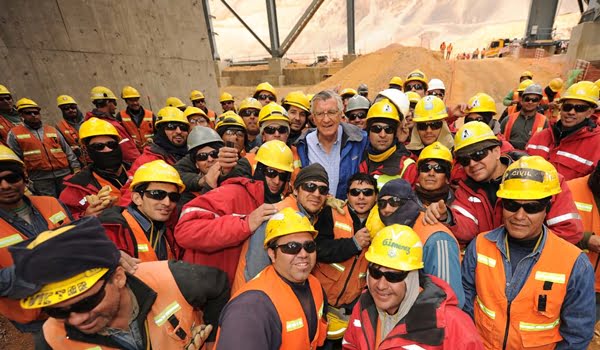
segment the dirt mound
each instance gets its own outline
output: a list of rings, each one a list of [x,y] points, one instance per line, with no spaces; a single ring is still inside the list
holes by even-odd
[[[29,350],[34,349],[34,343],[33,338],[31,334],[20,333],[6,318],[0,316],[0,349],[7,350]]]

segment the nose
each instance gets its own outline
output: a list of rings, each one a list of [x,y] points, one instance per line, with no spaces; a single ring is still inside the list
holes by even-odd
[[[515,218],[520,219],[526,219],[527,217],[527,215],[524,209],[524,208],[521,207],[514,215]]]
[[[304,248],[303,247],[297,255],[297,257],[304,258],[308,257],[309,253],[308,254]]]
[[[89,320],[90,316],[90,312],[83,313],[79,313],[71,312],[68,317],[67,320],[69,324],[75,327],[76,327],[85,323]]]
[[[0,188],[5,189],[9,189],[11,185],[9,182],[4,179],[1,179],[0,182]]]
[[[387,289],[387,282],[383,276],[380,279],[376,280],[375,287],[379,290],[383,290]]]

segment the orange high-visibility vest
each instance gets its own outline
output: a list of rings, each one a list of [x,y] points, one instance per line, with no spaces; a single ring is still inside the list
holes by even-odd
[[[538,132],[543,130],[546,122],[546,117],[542,114],[536,112],[534,123],[531,132],[531,136]],[[510,141],[510,137],[512,128],[514,124],[518,118],[521,112],[517,112],[509,115],[507,123],[505,129],[504,136],[507,141]]]
[[[110,186],[110,196],[116,197],[118,199],[114,202],[118,203],[121,197],[121,193],[120,188],[116,188],[114,184],[113,184],[96,173],[92,171],[92,174],[98,183],[100,187],[99,186],[98,190],[106,186]]]
[[[0,144],[6,144],[9,131],[15,126],[15,125],[6,118],[4,118],[1,114],[0,117]]]
[[[66,153],[63,150],[58,138],[58,131],[53,127],[46,125],[43,126],[43,133],[44,137],[41,141],[34,135],[23,124],[13,127],[12,131],[23,153],[23,159],[27,170],[41,170],[48,171],[69,168],[69,164]]]
[[[74,151],[80,148],[78,131],[71,125],[63,119],[62,119],[56,124],[56,128],[60,131],[63,136],[65,140]]]
[[[135,247],[137,254],[135,257],[141,259],[142,262],[158,261],[158,258],[153,248],[152,243],[148,239],[144,231],[140,225],[135,218],[131,215],[126,208],[121,214],[125,219],[128,225],[134,236],[134,241]],[[174,259],[168,244],[165,239],[168,259]]]
[[[125,128],[133,138],[137,147],[141,152],[146,144],[148,139],[150,139],[154,136],[153,117],[152,111],[144,109],[144,115],[141,122],[139,128],[136,124],[131,118],[127,111],[125,110],[120,111],[120,115],[122,123]]]

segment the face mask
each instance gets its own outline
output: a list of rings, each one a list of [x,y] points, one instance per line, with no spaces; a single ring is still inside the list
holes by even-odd
[[[120,146],[109,152],[99,152],[89,148],[87,150],[90,158],[94,164],[94,166],[100,169],[111,170],[118,169],[122,163],[122,152]]]

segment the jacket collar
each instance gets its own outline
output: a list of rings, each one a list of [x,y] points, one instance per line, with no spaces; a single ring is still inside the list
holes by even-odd
[[[355,142],[361,142],[364,136],[361,129],[354,125],[347,123],[341,122],[340,124],[342,128],[342,146],[343,148],[348,141]],[[318,131],[316,128],[310,128],[302,133],[298,138],[294,144],[301,144],[306,143],[306,136],[310,133]]]
[[[507,257],[506,246],[505,242],[507,233],[505,226],[500,226],[484,235],[484,238],[494,243],[505,259]],[[541,254],[541,252],[545,244],[547,237],[547,228],[544,224],[542,227],[542,233],[543,237],[540,243],[536,248],[530,255],[532,256]]]

